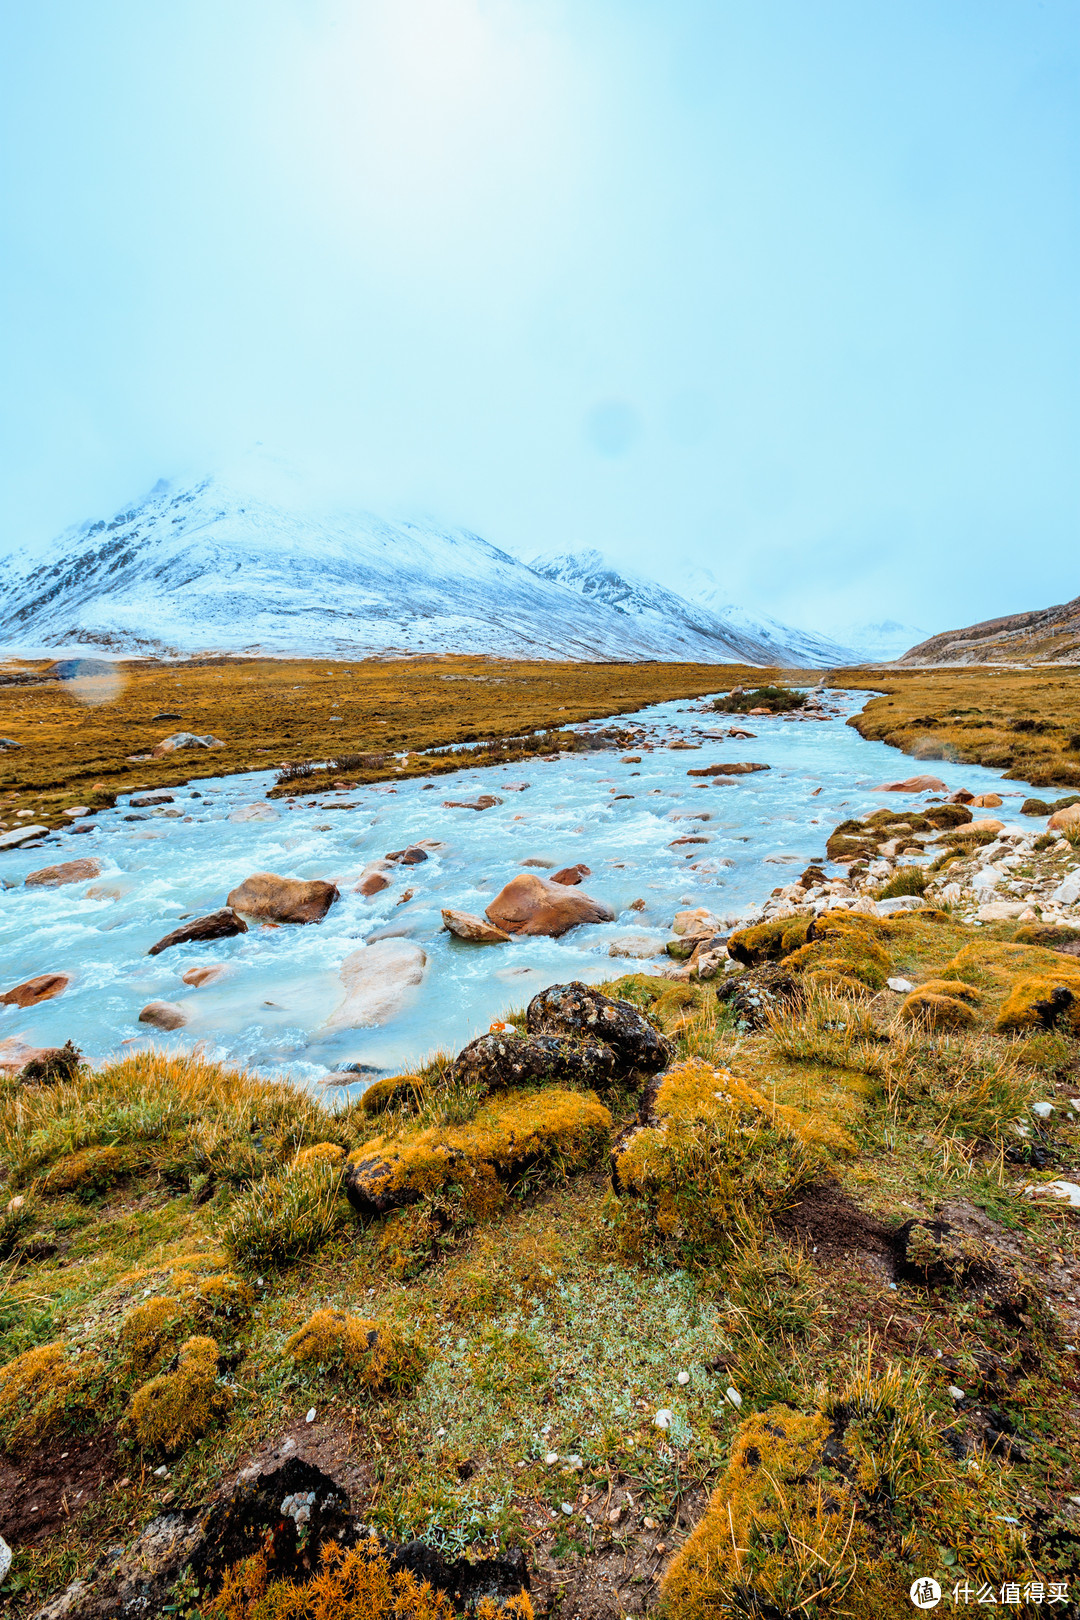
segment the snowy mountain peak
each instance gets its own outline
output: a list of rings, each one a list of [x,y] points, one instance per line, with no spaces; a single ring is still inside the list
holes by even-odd
[[[526,565],[467,530],[414,521],[387,519],[313,499],[289,468],[265,456],[224,475],[178,485],[159,481],[145,498],[114,514],[67,530],[42,556],[10,558],[0,584],[0,641],[9,648],[86,646],[169,655],[212,650],[341,657],[427,653],[481,653],[534,658],[833,663],[839,648],[807,658],[806,638],[788,643],[782,625],[765,638],[686,601],[652,581],[618,573],[596,552]]]

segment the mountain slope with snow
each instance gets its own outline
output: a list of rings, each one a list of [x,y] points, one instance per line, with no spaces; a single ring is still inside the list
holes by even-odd
[[[254,494],[249,485],[209,477],[182,489],[159,483],[145,500],[113,517],[69,530],[40,558],[11,558],[0,582],[0,642],[9,647],[81,645],[163,654],[214,650],[328,656],[455,652],[546,658],[769,662],[802,660],[754,638],[647,582],[637,582],[630,601],[602,598],[532,569],[468,531],[318,508],[277,487]]]
[[[685,625],[690,634],[712,636],[733,649],[733,655],[752,663],[794,667],[843,665],[857,661],[858,654],[824,637],[793,628],[767,616],[755,614],[723,599],[723,592],[703,569],[689,577],[699,586],[691,596],[682,596],[644,577],[613,569],[597,550],[539,557],[530,564],[534,571],[581,594],[588,600],[617,610],[645,625],[660,623]]]

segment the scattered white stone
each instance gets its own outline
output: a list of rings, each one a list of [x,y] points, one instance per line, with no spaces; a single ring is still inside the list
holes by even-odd
[[[439,1427],[436,1431],[436,1437],[445,1437],[447,1430],[443,1427]]]
[[[1071,905],[1080,902],[1080,868],[1078,870],[1068,875],[1052,893],[1050,899],[1060,904]]]
[[[690,1381],[690,1373],[684,1370],[677,1375],[677,1381],[680,1386],[686,1386]]]
[[[573,1509],[572,1505],[564,1501],[561,1505],[561,1509],[564,1515],[569,1516],[573,1516]]]
[[[887,987],[894,992],[902,994],[907,994],[914,990],[915,986],[911,981],[900,977],[896,977],[887,979]]]
[[[1054,1104],[1048,1101],[1039,1101],[1031,1105],[1031,1112],[1041,1119],[1047,1119],[1051,1117],[1055,1111]]]
[[[736,1408],[740,1408],[742,1404],[742,1398],[739,1392],[733,1387],[729,1386],[725,1392],[727,1400]]]
[[[948,1393],[954,1402],[962,1401],[965,1397],[965,1391],[955,1385],[948,1385]]]
[[[1063,1180],[1028,1186],[1023,1190],[1027,1196],[1040,1200],[1046,1199],[1080,1212],[1080,1184]]]
[[[559,1460],[559,1454],[553,1451],[546,1454],[545,1459],[546,1464],[549,1466],[556,1464]]]
[[[656,1521],[650,1516],[646,1516],[643,1521],[644,1528],[652,1530],[656,1528]]]
[[[660,1409],[655,1415],[654,1422],[655,1426],[664,1431],[668,1429],[673,1419],[673,1412],[669,1409]]]
[[[11,1567],[13,1555],[10,1547],[2,1537],[0,1537],[0,1584],[4,1581]]]
[[[307,1413],[305,1421],[309,1424],[314,1422],[316,1415],[316,1408],[310,1408]]]
[[[167,1478],[169,1473],[168,1469],[166,1465],[162,1465],[154,1470],[155,1477],[162,1478]]]

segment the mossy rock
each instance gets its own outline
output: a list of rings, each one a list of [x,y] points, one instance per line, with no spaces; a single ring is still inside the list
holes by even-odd
[[[895,1233],[892,1240],[896,1256],[898,1274],[902,1279],[929,1287],[983,1285],[992,1280],[996,1274],[987,1252],[946,1222],[914,1218],[904,1223]]]
[[[808,929],[813,920],[813,912],[774,919],[734,932],[727,942],[729,956],[748,967],[755,967],[767,962],[779,961],[805,942]]]
[[[1058,923],[1027,924],[1018,930],[1014,938],[1017,943],[1023,943],[1055,951],[1074,946],[1080,946],[1080,928]],[[1076,954],[1070,950],[1068,954]]]
[[[1074,967],[1065,959],[1060,958],[1061,968],[1053,972],[1022,976],[1016,980],[998,1015],[995,1028],[1000,1032],[1059,1029],[1080,1037],[1080,962]]]
[[[829,982],[852,980],[862,987],[877,990],[883,988],[892,966],[892,959],[882,940],[889,937],[890,930],[877,919],[856,912],[830,911],[815,919],[808,928],[806,944],[786,957],[784,965],[789,969],[824,975]]]
[[[766,1028],[771,1015],[801,1010],[806,1000],[805,991],[798,978],[789,973],[783,964],[770,963],[726,978],[717,991],[718,1003],[734,1015],[741,1027],[752,1030]]]
[[[591,1095],[552,1088],[538,1093],[515,1093],[481,1110],[470,1124],[454,1127],[431,1127],[418,1132],[380,1137],[349,1155],[344,1188],[354,1208],[366,1218],[386,1213],[458,1185],[467,1204],[474,1202],[479,1213],[490,1214],[498,1204],[497,1184],[513,1181],[529,1170],[551,1180],[568,1170],[588,1167],[606,1150],[612,1122],[610,1112]]]
[[[423,1087],[415,1075],[400,1075],[373,1082],[360,1096],[359,1105],[361,1112],[368,1115],[375,1115],[386,1111],[393,1107],[409,1106],[415,1109],[423,1093]]]
[[[55,1195],[73,1193],[81,1197],[91,1197],[110,1188],[129,1171],[129,1158],[116,1146],[96,1146],[86,1148],[63,1157],[56,1161],[43,1179],[42,1189],[46,1194]]]
[[[476,1087],[479,1093],[501,1092],[526,1086],[580,1086],[585,1088],[604,1087],[614,1083],[618,1066],[612,1049],[599,1041],[587,1041],[562,1035],[504,1035],[489,1032],[472,1041],[459,1053],[451,1067],[450,1076],[460,1084]]]
[[[285,1352],[299,1363],[315,1364],[319,1369],[360,1385],[373,1393],[391,1392],[399,1394],[411,1389],[423,1374],[427,1358],[416,1342],[387,1325],[353,1316],[341,1310],[327,1307],[316,1312],[285,1344]]]
[[[965,806],[947,803],[928,807],[923,813],[923,819],[932,827],[940,830],[957,828],[968,824],[974,820],[973,812]]]
[[[125,1316],[119,1329],[118,1344],[122,1362],[134,1377],[144,1380],[158,1371],[172,1355],[185,1327],[185,1316],[177,1300],[158,1295],[133,1307]]]
[[[102,1422],[105,1399],[104,1370],[99,1360],[90,1352],[78,1353],[62,1340],[28,1350],[0,1369],[0,1447],[16,1454],[28,1447],[63,1434],[94,1431]]]
[[[971,1007],[962,999],[933,988],[933,982],[920,987],[907,996],[901,1006],[899,1015],[904,1021],[921,1025],[932,1030],[948,1031],[970,1027],[975,1022],[975,1015]]]
[[[148,1450],[173,1454],[181,1451],[225,1419],[232,1405],[233,1396],[217,1379],[218,1345],[212,1338],[200,1336],[187,1340],[180,1348],[178,1365],[175,1371],[159,1374],[135,1392],[128,1408],[127,1425],[139,1445]]]

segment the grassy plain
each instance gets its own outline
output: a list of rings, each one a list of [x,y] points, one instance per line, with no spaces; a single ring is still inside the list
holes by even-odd
[[[71,684],[45,677],[45,663],[10,665],[0,669],[0,735],[21,744],[18,750],[0,754],[0,820],[30,809],[36,822],[50,827],[63,823],[66,808],[107,804],[115,794],[139,786],[163,787],[202,777],[387,750],[400,753],[506,737],[635,710],[647,704],[700,695],[762,675],[739,665],[556,663],[449,657],[432,660],[369,661],[204,659],[172,664],[121,663],[119,690],[104,693],[90,682],[89,702],[80,700]],[[212,735],[226,745],[218,750],[186,749],[159,760],[139,759],[170,734],[183,730]],[[351,780],[372,780],[395,769],[392,761],[383,770],[348,771]]]

